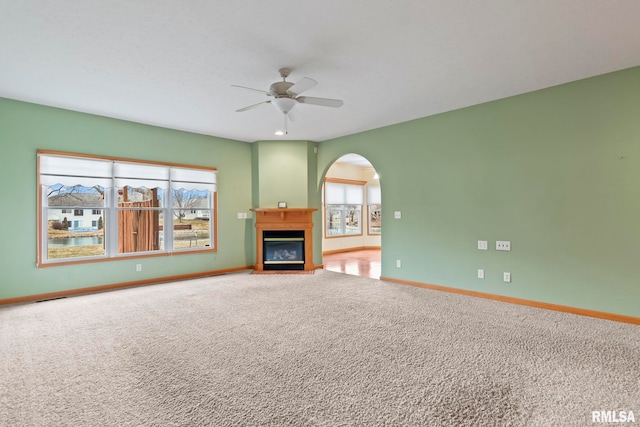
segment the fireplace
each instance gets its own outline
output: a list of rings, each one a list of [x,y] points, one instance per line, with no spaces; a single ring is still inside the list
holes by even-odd
[[[267,230],[263,232],[263,260],[264,270],[303,270],[305,261],[304,250],[304,230]]]
[[[255,270],[314,270],[312,251],[312,213],[318,209],[300,208],[257,208],[251,210],[255,212],[256,224],[256,259]]]

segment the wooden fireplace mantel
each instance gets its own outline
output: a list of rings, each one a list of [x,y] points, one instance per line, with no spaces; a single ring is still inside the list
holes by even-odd
[[[256,263],[254,269],[258,271],[264,271],[263,256],[263,232],[266,230],[304,230],[304,251],[305,255],[304,266],[304,270],[312,270],[315,268],[313,261],[312,228],[313,230],[312,214],[319,209],[316,208],[255,208],[250,210],[255,212],[256,226]]]

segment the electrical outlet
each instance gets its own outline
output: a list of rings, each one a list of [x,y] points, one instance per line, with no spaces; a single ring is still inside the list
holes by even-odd
[[[496,241],[496,250],[501,251],[509,251],[511,250],[510,245],[510,241]]]
[[[503,282],[508,283],[512,282],[511,281],[511,276],[510,272],[504,272],[503,275]]]
[[[487,250],[488,248],[488,241],[480,240],[478,240],[477,245],[478,243],[477,249],[480,250]]]
[[[142,271],[142,264],[136,264],[136,271],[138,272]]]
[[[401,260],[396,260],[396,266],[397,268],[401,268]]]
[[[478,269],[477,272],[477,277],[480,279],[484,279],[485,277],[485,270],[483,269]]]

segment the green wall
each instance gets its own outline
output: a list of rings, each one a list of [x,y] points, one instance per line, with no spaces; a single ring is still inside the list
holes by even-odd
[[[315,180],[315,160],[310,164],[309,157],[309,151],[313,151],[315,144],[305,141],[260,141],[252,144],[253,162],[255,170],[254,181],[254,207],[267,208],[278,208],[278,202],[285,201],[289,208],[307,208],[309,203],[309,170],[313,171]]]
[[[0,196],[3,203],[0,231],[4,244],[0,246],[0,299],[139,280],[253,265],[256,239],[252,221],[237,220],[237,212],[247,212],[250,207],[274,207],[278,201],[287,201],[290,207],[320,207],[321,180],[329,167],[341,155],[354,152],[368,158],[380,175],[383,201],[382,276],[640,317],[640,67],[324,142],[292,141],[262,141],[253,144],[165,129],[4,99],[0,99]],[[219,173],[218,227],[218,252],[36,269],[36,149],[46,149],[218,167]],[[321,210],[314,215],[314,264],[321,264]],[[495,240],[511,240],[512,252],[496,252]],[[476,240],[489,240],[490,250],[478,252]],[[512,273],[512,284],[501,282],[504,271]],[[478,267],[486,270],[485,280],[475,278]],[[393,219],[393,211],[402,211],[402,219]],[[143,272],[135,272],[135,264],[142,262]],[[402,260],[402,268],[396,268],[396,259]]]
[[[634,68],[514,97],[319,143],[317,188],[330,165],[341,155],[352,152],[367,157],[380,175],[383,203],[382,276],[640,317],[640,68]],[[511,240],[511,252],[496,252],[495,240]],[[477,240],[489,240],[489,251],[477,251]],[[512,284],[502,283],[502,272],[511,272]],[[486,279],[476,279],[478,268],[485,268]],[[402,219],[394,219],[393,211],[402,211]],[[396,259],[402,260],[402,268],[396,268]]]
[[[0,98],[0,169],[2,212],[0,231],[4,243],[0,247],[0,299],[31,295],[132,281],[253,265],[252,251],[246,249],[253,230],[248,225],[251,221],[237,220],[237,212],[247,212],[251,205],[251,145],[246,143],[149,126]],[[218,253],[180,255],[36,269],[36,149],[44,149],[215,167],[219,170],[218,227]],[[135,272],[136,263],[143,263],[143,272]]]

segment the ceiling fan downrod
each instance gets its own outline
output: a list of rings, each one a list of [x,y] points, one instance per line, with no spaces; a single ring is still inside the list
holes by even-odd
[[[286,80],[286,79],[290,73],[290,69],[288,68],[283,68],[279,69],[279,71],[284,83]]]

